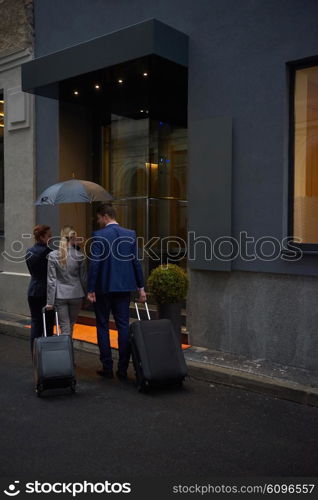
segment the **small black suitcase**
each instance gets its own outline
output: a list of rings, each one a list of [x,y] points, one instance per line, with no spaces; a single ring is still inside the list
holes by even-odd
[[[33,349],[33,360],[36,394],[40,397],[43,391],[47,389],[70,387],[72,392],[75,392],[76,384],[74,365],[73,343],[71,337],[67,335],[60,335],[59,330],[58,313],[54,306],[57,335],[48,337],[46,329],[46,321],[45,314],[46,310],[45,306],[42,310],[43,320],[44,336],[35,339]]]
[[[176,384],[181,386],[187,374],[187,369],[180,341],[177,336],[169,319],[150,320],[150,316],[147,302],[145,305],[147,312],[148,320],[140,320],[140,316],[137,303],[135,303],[137,313],[138,321],[133,322],[130,326],[130,337],[132,356],[137,382],[137,387],[139,391],[144,391],[151,387],[166,384]]]

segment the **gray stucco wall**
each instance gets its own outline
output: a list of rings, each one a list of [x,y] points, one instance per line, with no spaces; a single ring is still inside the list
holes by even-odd
[[[32,231],[35,222],[34,195],[34,175],[35,167],[34,156],[35,152],[34,143],[34,97],[21,92],[21,65],[32,58],[33,42],[33,0],[0,0],[0,29],[1,33],[0,52],[0,88],[4,94],[5,108],[4,153],[4,235],[0,242],[0,310],[22,314],[29,314],[27,298],[27,289],[30,278],[24,258],[26,248],[33,244]]]
[[[34,194],[34,172],[35,168],[34,157],[34,101],[33,96],[20,94],[21,83],[20,68],[21,62],[25,62],[32,57],[27,51],[18,51],[0,59],[0,88],[4,88],[5,112],[4,155],[4,177],[5,183],[4,198],[5,202],[4,233],[0,246],[6,254],[2,254],[0,278],[0,310],[28,315],[27,288],[30,279],[24,257],[26,248],[32,246],[33,242],[32,231],[35,219]],[[13,111],[20,114],[21,121],[17,123],[10,121],[10,117],[14,116]]]
[[[265,359],[272,362],[284,364],[317,372],[318,347],[317,330],[318,318],[317,295],[317,279],[313,277],[261,273],[196,271],[191,273],[191,283],[187,313],[187,320],[190,327],[190,341],[198,345],[245,356],[250,359]]]

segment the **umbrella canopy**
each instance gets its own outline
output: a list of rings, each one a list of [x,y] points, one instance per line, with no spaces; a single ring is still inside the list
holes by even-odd
[[[84,180],[73,179],[55,184],[47,188],[39,197],[35,203],[35,205],[53,205],[63,203],[87,203],[91,203],[95,201],[108,201],[112,200],[112,196],[101,186],[92,182]]]

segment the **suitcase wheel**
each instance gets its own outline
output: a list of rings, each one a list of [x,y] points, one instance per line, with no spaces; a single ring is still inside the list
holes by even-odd
[[[44,389],[44,388],[43,384],[39,384],[37,385],[35,390],[36,390],[37,397],[41,397],[42,393]]]
[[[144,380],[140,382],[137,382],[137,388],[138,392],[144,392],[144,393],[148,391],[149,387],[149,382]]]

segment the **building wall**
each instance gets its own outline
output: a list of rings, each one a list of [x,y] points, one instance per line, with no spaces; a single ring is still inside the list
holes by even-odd
[[[62,1],[35,0],[36,33],[35,56],[41,56],[150,18],[156,18],[189,35],[189,96],[188,105],[190,150],[198,123],[224,116],[233,118],[232,159],[232,183],[223,187],[227,191],[231,190],[231,222],[232,236],[237,237],[242,230],[256,238],[267,235],[280,239],[287,235],[288,139],[288,81],[286,63],[317,54],[317,39],[315,21],[318,11],[318,3],[314,0],[243,0],[201,0],[197,2],[182,0],[156,2],[145,0],[92,0],[88,2],[81,0]],[[290,264],[279,259],[276,263],[260,261],[246,262],[238,258],[232,265],[232,269],[254,271],[317,275],[317,257],[308,255],[300,262]],[[213,184],[215,166],[207,161],[202,170],[200,165],[193,157],[192,163],[206,182]],[[213,197],[210,201],[211,217],[216,217],[219,207]],[[208,128],[201,125],[203,134],[213,141]]]
[[[0,88],[4,90],[5,112],[4,147],[4,198],[5,202],[4,217],[4,236],[0,243],[1,256],[0,289],[0,310],[24,314],[28,314],[27,293],[27,288],[30,277],[24,259],[25,249],[33,244],[32,229],[35,223],[34,196],[35,196],[34,181],[34,97],[21,92],[21,64],[32,58],[33,45],[32,4],[31,0],[2,0],[0,4],[0,28],[2,36],[0,46]]]
[[[77,105],[73,105],[69,103],[60,103],[59,124],[59,148],[60,158],[59,156],[60,181],[70,180],[73,176],[78,179],[88,179],[89,160],[91,157],[91,149],[89,129],[91,125],[89,112],[85,108],[81,108]],[[62,204],[59,208],[59,222],[61,227],[72,224],[75,228],[79,237],[87,238],[91,236],[86,234],[87,217],[86,212],[87,205],[82,203],[70,204]]]
[[[196,2],[192,0],[120,0],[67,0],[35,0],[36,38],[36,55],[40,56],[150,18],[155,18],[189,35],[189,87],[188,106],[190,159],[189,170],[202,180],[206,206],[203,214],[208,216],[200,226],[207,228],[208,237],[214,238],[225,228],[230,228],[231,235],[237,238],[242,231],[255,238],[270,236],[281,239],[287,236],[288,174],[288,75],[286,63],[314,55],[318,53],[316,22],[318,15],[318,3],[314,0],[200,0]],[[278,258],[274,263],[258,259],[248,262],[238,258],[227,267],[232,273],[212,272],[225,267],[215,262],[190,270],[189,318],[188,323],[193,343],[218,349],[311,367],[310,355],[315,352],[315,301],[311,299],[318,290],[318,255],[305,255],[302,260],[290,263]],[[202,161],[202,157],[193,155],[198,137],[213,145],[212,125],[217,131],[217,120],[232,119],[232,136],[228,143],[232,150],[231,180],[221,183],[221,193],[214,197],[212,188],[222,169],[216,162]],[[190,179],[189,198],[190,221],[197,220],[200,197],[193,192]],[[42,137],[42,148],[48,154],[53,143]],[[306,300],[299,300],[298,292],[299,285]],[[54,114],[44,117],[54,123]],[[301,342],[303,353],[295,353]],[[279,299],[277,290],[284,295],[285,299]],[[224,206],[224,196],[231,205]],[[213,223],[217,219],[217,233]],[[39,129],[45,123],[38,122]],[[281,306],[284,313],[278,314]],[[291,318],[295,325],[291,329]]]
[[[33,0],[1,0],[0,5],[0,27],[1,37],[0,52],[5,54],[30,47],[33,45]]]
[[[191,274],[191,283],[187,313],[187,320],[190,326],[190,342],[197,345],[244,356],[250,359],[265,359],[271,362],[317,371],[318,344],[316,335],[318,318],[317,298],[317,278],[313,277],[264,273],[196,271]]]

